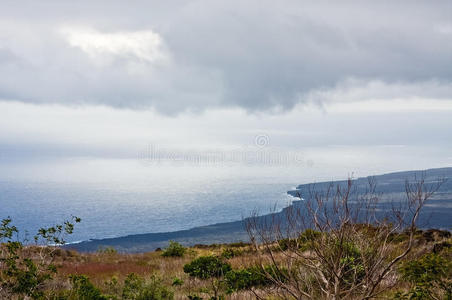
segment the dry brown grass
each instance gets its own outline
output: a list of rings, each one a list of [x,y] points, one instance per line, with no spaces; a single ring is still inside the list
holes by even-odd
[[[92,282],[104,292],[109,293],[108,288],[106,283],[114,277],[121,283],[128,274],[135,273],[146,278],[154,274],[162,278],[165,285],[171,286],[175,277],[184,281],[183,286],[172,286],[175,293],[175,299],[187,299],[188,293],[203,294],[205,299],[208,295],[203,292],[210,288],[209,282],[191,278],[183,272],[183,266],[197,257],[207,255],[220,255],[227,246],[217,246],[215,247],[204,247],[190,248],[187,254],[183,257],[162,257],[160,252],[152,252],[137,254],[105,253],[79,253],[72,251],[60,251],[56,260],[58,267],[58,278],[54,284],[64,285],[67,281],[68,276],[72,274],[83,274],[88,276]],[[250,248],[246,247],[233,248],[241,252],[240,256],[234,257],[228,260],[233,268],[241,268],[250,266],[256,262],[256,258],[249,252]],[[243,292],[227,296],[230,299],[255,299],[254,295],[248,292]]]

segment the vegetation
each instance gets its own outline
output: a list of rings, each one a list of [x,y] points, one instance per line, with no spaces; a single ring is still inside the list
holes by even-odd
[[[419,211],[441,182],[427,185],[421,180],[413,184],[407,184],[407,198],[405,206],[392,207],[390,214],[377,215],[379,196],[373,192],[372,183],[367,193],[354,197],[351,180],[346,186],[332,188],[333,193],[313,194],[311,203],[308,198],[300,208],[305,212],[287,210],[286,220],[250,218],[248,224],[251,243],[238,243],[227,245],[202,245],[186,248],[172,241],[164,251],[135,254],[118,253],[113,247],[104,248],[94,253],[79,253],[61,247],[65,242],[65,235],[73,233],[74,225],[81,220],[75,217],[63,224],[39,230],[32,241],[19,241],[19,233],[9,217],[1,221],[0,228],[0,299],[43,299],[78,300],[131,299],[135,300],[156,299],[389,299],[452,299],[452,237],[449,231],[416,229],[415,224]]]
[[[219,295],[219,291],[223,283],[224,282],[220,279],[231,270],[231,266],[229,263],[222,261],[222,259],[216,256],[210,256],[202,256],[185,265],[183,268],[185,273],[186,273],[193,277],[204,280],[210,279],[211,284],[213,293],[212,299],[217,299]]]
[[[102,300],[107,300],[107,297],[102,295],[99,289],[94,286],[90,281],[88,277],[84,275],[73,275],[69,276],[71,284],[71,291],[67,292],[66,296],[61,296],[58,298],[75,299],[81,299]]]
[[[406,292],[399,292],[395,295],[397,299],[452,299],[452,252],[450,248],[441,255],[434,253],[428,253],[419,258],[404,263],[400,269],[400,272],[404,280],[410,282],[410,289]]]
[[[187,249],[180,244],[174,241],[170,241],[169,244],[169,246],[163,251],[162,256],[167,257],[183,257]]]
[[[367,190],[361,191],[354,189],[353,180],[349,179],[345,184],[335,186],[331,185],[326,191],[309,191],[309,196],[297,206],[292,206],[282,215],[276,215],[270,220],[255,217],[250,219],[247,226],[248,232],[261,266],[270,264],[274,270],[288,269],[287,276],[280,272],[275,276],[269,272],[265,274],[278,288],[275,292],[276,297],[302,299],[374,299],[386,294],[397,284],[399,266],[415,254],[415,237],[417,233],[416,224],[421,210],[425,204],[439,188],[444,181],[440,179],[427,183],[422,178],[412,183],[405,183],[406,196],[404,201],[391,202],[387,199],[383,199],[376,191],[376,183],[370,178]],[[394,237],[401,234],[402,239]]]
[[[158,277],[154,275],[151,276],[149,281],[146,282],[143,278],[131,272],[126,278],[124,282],[124,286],[122,294],[122,299],[145,300],[158,300],[173,299],[173,292],[168,288],[162,284],[162,280]]]
[[[56,275],[57,269],[54,260],[56,254],[59,249],[58,246],[65,244],[65,235],[72,234],[74,227],[74,223],[79,223],[82,219],[74,217],[69,221],[51,227],[39,229],[37,234],[33,238],[34,242],[34,246],[25,247],[23,243],[18,240],[19,234],[17,227],[11,225],[12,220],[8,217],[1,221],[0,230],[0,298],[6,299],[14,297],[23,298],[27,297],[35,299],[39,299],[43,297],[47,288],[46,284]]]
[[[272,272],[271,267],[267,267],[263,270],[257,266],[251,266],[251,267],[235,270],[229,271],[226,275],[226,281],[228,288],[228,293],[237,292],[243,290],[253,291],[256,289],[261,288],[272,285],[272,281],[266,276],[266,272]]]

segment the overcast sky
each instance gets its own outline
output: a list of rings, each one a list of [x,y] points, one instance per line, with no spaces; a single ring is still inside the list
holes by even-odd
[[[256,146],[256,137],[265,136],[265,148],[299,152],[324,168],[339,163],[341,172],[353,172],[357,165],[378,164],[381,171],[414,168],[452,166],[452,1],[444,1],[182,1],[4,1],[0,5],[0,160],[4,164],[36,158],[86,157],[107,158],[136,158],[151,144],[170,149],[225,150]]]

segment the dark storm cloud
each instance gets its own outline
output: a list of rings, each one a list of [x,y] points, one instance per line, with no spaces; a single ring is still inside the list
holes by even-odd
[[[452,1],[346,1],[342,2],[302,1],[197,1],[160,2],[86,1],[68,2],[54,1],[24,2],[3,2],[0,17],[0,98],[39,103],[43,102],[102,104],[118,107],[152,107],[168,113],[212,107],[237,106],[250,110],[264,110],[276,108],[289,108],[306,100],[327,101],[331,98],[345,102],[351,94],[343,91],[370,86],[376,81],[387,93],[370,88],[361,92],[364,99],[383,95],[388,98],[417,96],[439,98],[449,97],[452,91]],[[411,88],[418,85],[425,87],[422,91]]]

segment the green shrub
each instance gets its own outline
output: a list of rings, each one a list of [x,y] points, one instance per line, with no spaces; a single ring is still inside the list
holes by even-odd
[[[39,299],[44,297],[46,283],[52,279],[57,270],[53,262],[55,255],[58,252],[56,246],[65,245],[64,237],[73,233],[74,223],[81,222],[80,218],[74,217],[69,221],[51,227],[39,229],[37,234],[33,238],[36,244],[46,246],[39,249],[39,255],[35,255],[39,248],[33,247],[27,247],[21,242],[16,239],[20,232],[16,227],[11,225],[12,221],[9,217],[1,220],[0,227],[0,263],[3,265],[0,269],[0,290],[3,296],[11,298],[26,298]]]
[[[226,283],[230,292],[235,291],[252,289],[250,288],[254,287],[265,286],[271,284],[271,280],[267,278],[261,268],[256,266],[257,267],[251,267],[244,269],[236,270],[232,270],[227,273],[225,277]]]
[[[396,295],[396,299],[452,299],[452,262],[450,258],[446,258],[434,253],[429,253],[416,260],[408,261],[401,266],[400,271],[403,279],[411,283],[412,287],[407,293],[398,292]]]
[[[222,257],[226,259],[229,259],[238,256],[239,256],[243,253],[239,250],[230,248],[226,248],[224,249],[223,250],[221,256]]]
[[[173,299],[174,295],[172,291],[168,289],[164,284],[163,286],[161,279],[155,276],[151,276],[150,281],[146,284],[144,288],[140,294],[136,299],[137,300],[169,300]]]
[[[184,282],[179,277],[178,279],[177,277],[173,279],[172,286],[182,286]]]
[[[283,238],[285,239],[278,240],[278,248],[274,250],[280,250],[285,251],[291,248],[298,248],[297,242],[295,239]]]
[[[167,257],[183,257],[186,251],[186,248],[184,247],[179,243],[174,241],[170,241],[169,244],[169,246],[163,251],[162,256]]]
[[[307,229],[301,234],[299,238],[299,242],[303,250],[308,250],[312,249],[312,243],[314,243],[317,239],[321,237],[321,233],[317,231],[311,229]]]
[[[97,288],[90,282],[88,277],[84,275],[70,275],[70,279],[72,286],[70,299],[85,300],[107,300],[107,297],[103,296],[99,289]]]
[[[418,286],[415,286],[407,292],[398,292],[394,295],[394,299],[397,300],[427,300],[432,299],[428,291],[422,287]]]
[[[110,279],[110,280],[104,282],[105,290],[109,295],[108,294],[107,298],[111,298],[116,299],[117,297],[112,295],[119,295],[121,294],[120,289],[121,291],[121,285],[120,287],[119,281],[117,276],[112,276]]]
[[[236,270],[231,270],[225,275],[225,279],[228,290],[229,293],[238,291],[243,290],[249,290],[254,287],[254,288],[258,288],[272,285],[273,283],[272,279],[276,279],[281,282],[285,282],[288,277],[288,273],[287,269],[283,268],[276,269],[272,266],[269,265],[262,268],[261,266],[253,266],[248,268]]]
[[[402,265],[400,270],[404,279],[412,283],[425,284],[441,280],[451,274],[451,262],[447,260],[439,255],[430,253],[432,254],[427,254],[417,260],[409,261]]]
[[[232,269],[229,263],[223,262],[221,258],[214,256],[202,256],[185,265],[183,269],[185,273],[187,273],[192,277],[198,278],[203,280],[210,279],[213,292],[211,299],[224,299],[223,295],[219,295],[219,291],[224,287],[223,281],[221,278]]]
[[[161,279],[154,275],[147,281],[143,278],[131,272],[126,278],[124,282],[124,286],[122,295],[123,299],[132,300],[168,300],[173,299],[174,295],[173,292],[163,285]]]
[[[227,273],[231,268],[230,264],[224,262],[219,258],[215,256],[202,256],[185,265],[183,268],[184,272],[189,274],[190,276],[195,277],[201,279],[207,279],[213,277],[220,277]]]
[[[123,299],[136,299],[139,295],[141,290],[144,288],[145,282],[144,278],[141,277],[134,273],[129,273],[131,274],[128,274],[124,281],[124,285],[122,295]]]

